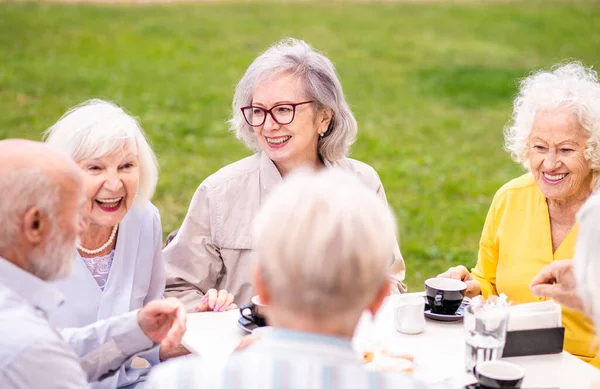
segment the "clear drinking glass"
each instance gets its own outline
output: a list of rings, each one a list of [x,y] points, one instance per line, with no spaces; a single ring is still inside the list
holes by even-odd
[[[465,367],[468,373],[472,373],[476,364],[484,361],[500,359],[502,355],[505,343],[507,327],[509,316],[509,309],[505,306],[487,306],[475,308],[475,310],[472,305],[465,308],[464,321],[465,340],[466,344],[465,349]]]

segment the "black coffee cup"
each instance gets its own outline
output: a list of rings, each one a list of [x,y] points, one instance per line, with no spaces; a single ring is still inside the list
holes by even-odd
[[[478,382],[480,388],[487,389],[516,389],[520,388],[525,374],[524,370],[519,366],[515,364],[499,360],[479,362],[475,367],[475,376]]]
[[[267,323],[264,310],[265,311],[266,305],[261,304],[260,300],[258,296],[253,296],[250,303],[240,307],[240,313],[242,317],[246,319],[260,327],[267,326]]]
[[[466,283],[458,280],[447,278],[432,278],[425,281],[426,293],[427,301],[432,313],[447,315],[454,315],[460,306],[464,297],[465,291],[467,287]]]

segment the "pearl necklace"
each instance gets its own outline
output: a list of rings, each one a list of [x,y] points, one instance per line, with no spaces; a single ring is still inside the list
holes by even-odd
[[[79,250],[84,253],[89,255],[93,255],[103,251],[104,250],[114,241],[118,229],[118,225],[115,225],[112,230],[111,234],[107,242],[100,247],[96,249],[91,250],[85,248],[81,245],[78,246],[78,250]]]

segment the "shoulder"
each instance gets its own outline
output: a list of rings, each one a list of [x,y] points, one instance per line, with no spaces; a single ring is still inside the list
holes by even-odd
[[[540,194],[539,189],[531,173],[527,173],[510,181],[503,185],[496,193],[494,197],[496,201],[509,198],[529,197],[530,196]]]
[[[220,169],[205,179],[199,187],[205,187],[209,189],[214,189],[253,175],[258,174],[260,167],[260,152],[230,164]]]
[[[140,231],[144,240],[149,239],[146,234],[151,234],[153,240],[155,235],[161,235],[160,239],[162,240],[162,229],[160,213],[158,209],[149,201],[148,201],[139,206],[131,208],[127,213],[120,225],[127,232]]]
[[[348,158],[344,158],[342,159],[331,163],[332,166],[340,168],[350,172],[356,174],[360,180],[368,186],[373,188],[377,190],[382,185],[379,176],[373,167],[363,162],[354,159]]]
[[[152,223],[158,221],[160,224],[160,213],[158,209],[149,201],[146,202],[136,207],[132,207],[127,213],[125,221],[126,220],[134,221],[140,223],[145,224],[149,222]]]
[[[518,193],[531,191],[537,189],[537,186],[533,177],[531,173],[527,173],[504,184],[497,192],[496,195],[499,196],[510,194],[518,194]]]

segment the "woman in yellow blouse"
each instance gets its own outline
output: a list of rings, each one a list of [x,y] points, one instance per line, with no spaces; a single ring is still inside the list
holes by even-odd
[[[505,293],[514,304],[538,301],[542,299],[533,295],[529,288],[530,282],[544,266],[556,260],[572,259],[578,231],[575,216],[592,191],[600,186],[600,86],[596,73],[576,62],[552,70],[535,73],[521,82],[511,122],[505,130],[506,148],[515,160],[523,164],[530,172],[505,184],[495,195],[486,219],[481,238],[477,264],[470,272],[463,266],[451,268],[439,276],[461,279],[468,284],[467,295],[472,296],[481,294],[485,297]],[[598,348],[594,342],[595,329],[590,319],[582,314],[563,307],[563,324],[566,328],[564,348],[569,352],[599,367]]]

